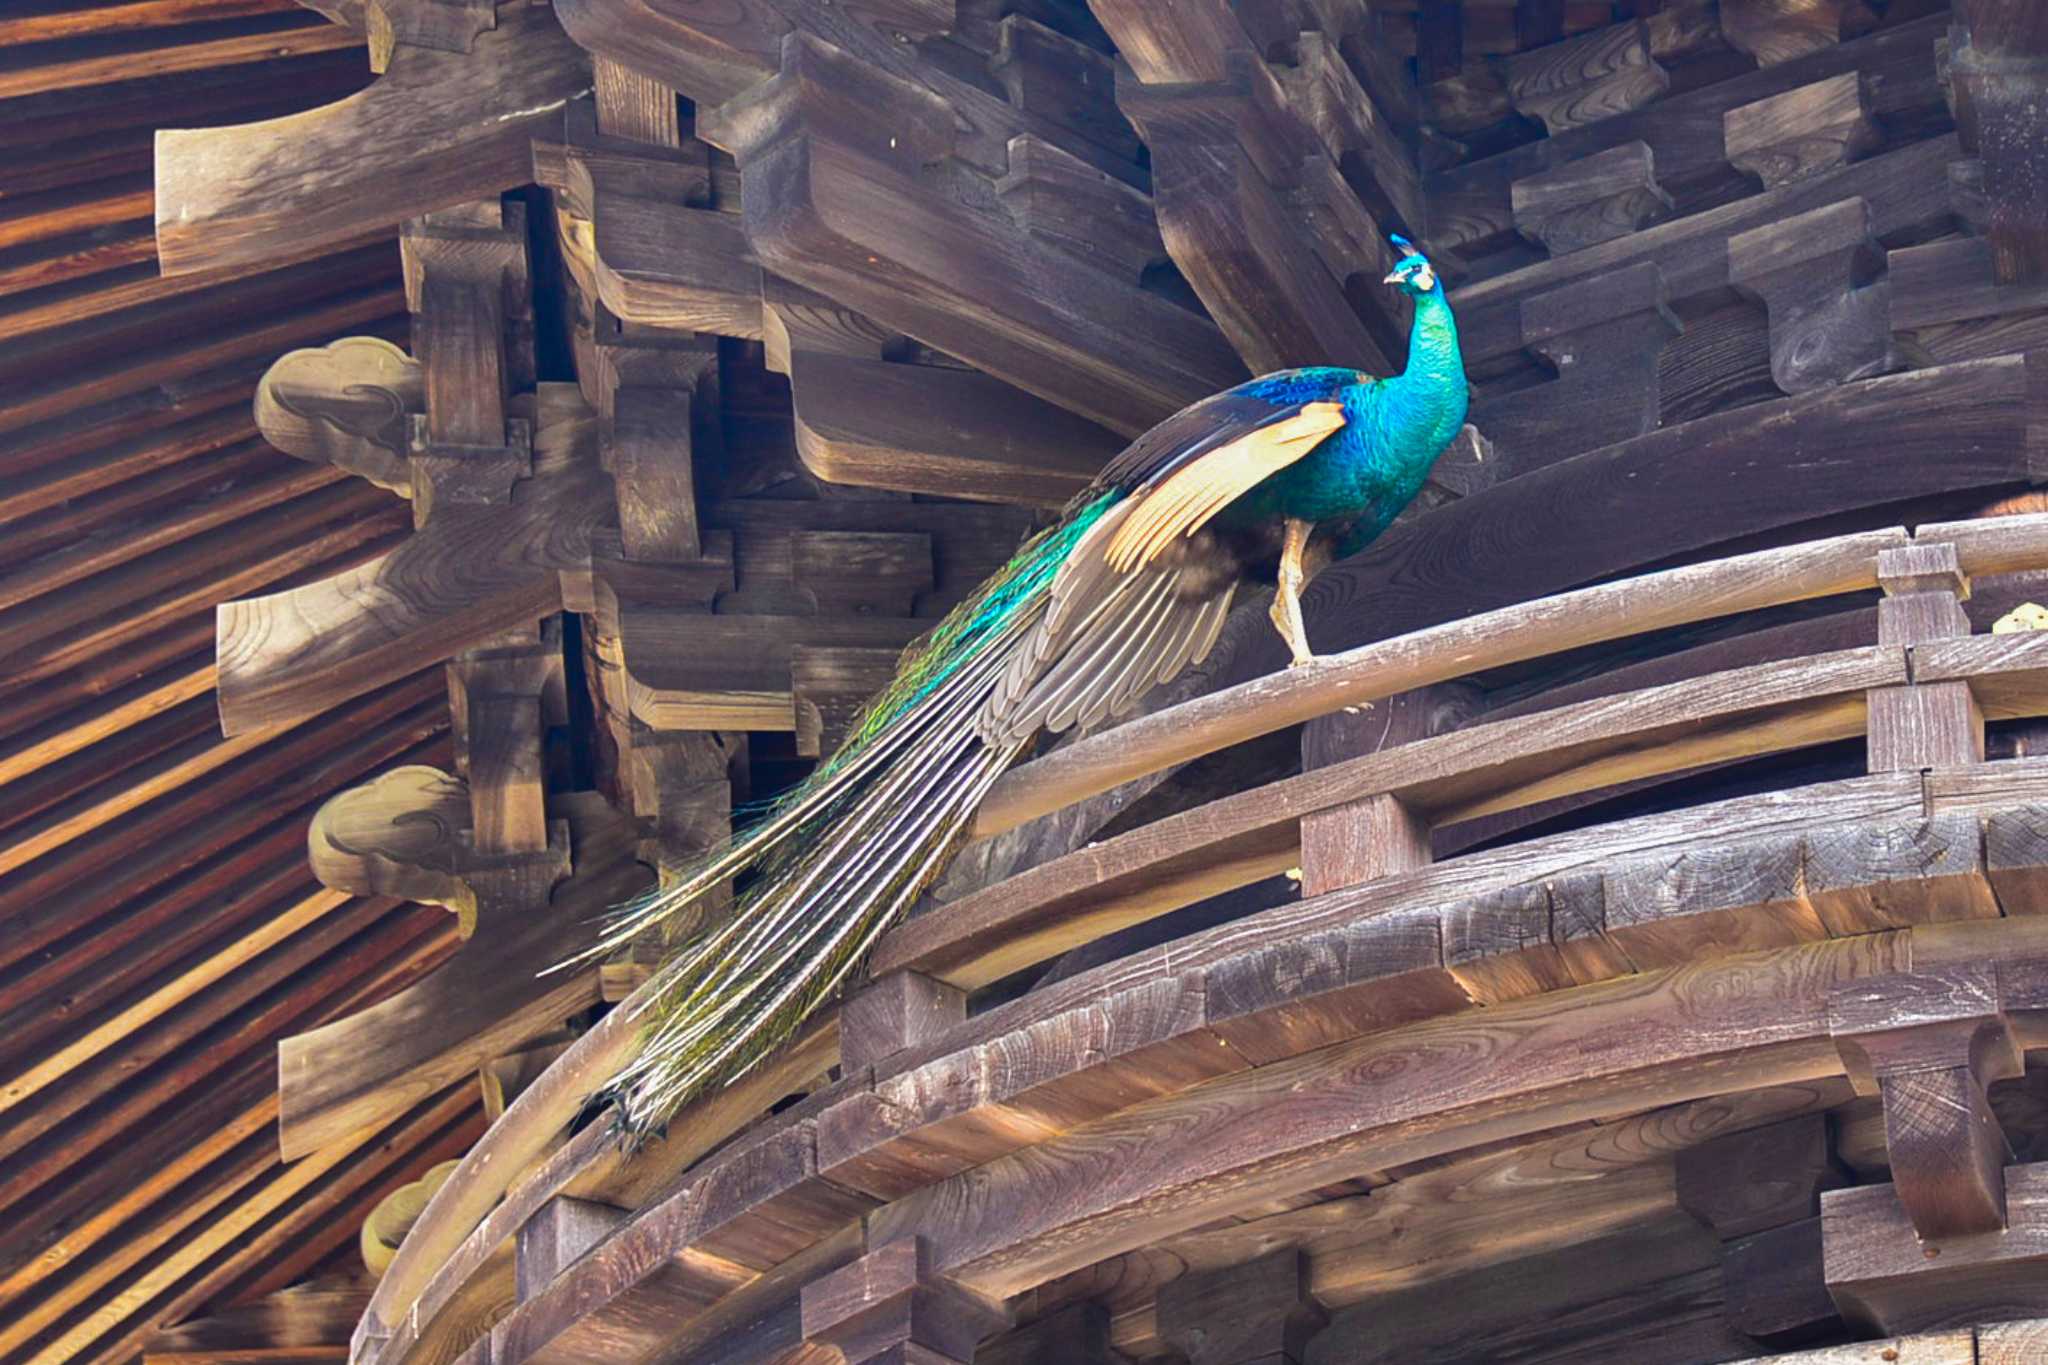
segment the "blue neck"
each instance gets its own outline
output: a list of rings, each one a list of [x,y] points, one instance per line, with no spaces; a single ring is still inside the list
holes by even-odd
[[[1468,406],[1469,391],[1463,364],[1457,326],[1441,285],[1416,299],[1406,369],[1394,382],[1407,436],[1401,441],[1401,454],[1416,464],[1412,480],[1418,489],[1427,471],[1462,426]]]

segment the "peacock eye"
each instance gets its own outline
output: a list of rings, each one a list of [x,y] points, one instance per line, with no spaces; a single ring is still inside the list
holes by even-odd
[[[1419,288],[1426,292],[1434,287],[1435,281],[1433,270],[1429,265],[1425,264],[1417,268],[1414,277]]]

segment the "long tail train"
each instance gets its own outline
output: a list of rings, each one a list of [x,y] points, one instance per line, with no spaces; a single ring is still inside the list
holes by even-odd
[[[644,1043],[607,1092],[630,1136],[645,1136],[691,1098],[736,1078],[788,1040],[809,1013],[834,992],[944,868],[991,785],[1030,741],[976,724],[1048,604],[1051,581],[1076,544],[1118,499],[1106,492],[1070,508],[1061,522],[1024,544],[1007,566],[903,655],[894,681],[870,706],[845,743],[808,781],[773,805],[758,822],[657,890],[619,909],[598,942],[563,967],[609,955],[651,929],[687,924],[712,890],[751,870],[730,914],[680,934],[646,990]]]

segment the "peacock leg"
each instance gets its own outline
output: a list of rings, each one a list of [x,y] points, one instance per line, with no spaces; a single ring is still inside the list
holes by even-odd
[[[1270,611],[1271,618],[1291,649],[1293,657],[1290,666],[1297,667],[1314,661],[1315,657],[1308,644],[1300,603],[1300,593],[1305,581],[1303,558],[1313,526],[1311,522],[1289,517],[1284,524],[1284,541],[1278,569],[1278,589]]]

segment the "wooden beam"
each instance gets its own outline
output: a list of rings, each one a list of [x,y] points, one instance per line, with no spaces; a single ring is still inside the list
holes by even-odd
[[[268,122],[202,130],[165,130],[157,133],[157,214],[159,258],[166,274],[263,261],[288,249],[344,240],[365,230],[518,186],[531,178],[531,134],[591,85],[589,59],[561,30],[546,7],[514,6],[463,55],[402,45],[378,83],[338,103]]]
[[[1075,268],[1071,258],[993,220],[946,203],[911,177],[920,161],[956,152],[950,108],[925,90],[886,79],[801,33],[784,45],[781,78],[699,122],[702,135],[734,150],[758,190],[744,201],[748,235],[763,266],[1050,401],[1128,435],[1242,374],[1242,366],[1210,325],[1166,300]],[[836,103],[851,97],[891,110],[898,146],[851,135]]]
[[[562,609],[587,583],[591,533],[611,513],[612,497],[596,469],[587,415],[562,386],[548,386],[537,399],[536,445],[558,451],[521,500],[507,507],[450,504],[398,548],[347,573],[266,597],[223,603],[217,619],[217,651],[223,729],[231,735],[317,713],[336,702]]]
[[[1729,611],[1873,586],[1877,549],[1904,543],[1899,536],[1777,552],[1784,557],[1687,568],[1668,577],[1611,583],[1524,605],[1515,620],[1538,629],[1503,631],[1504,618],[1436,622],[1673,554],[1670,525],[1599,514],[1600,535],[1577,535],[1585,494],[1653,458],[1666,487],[1705,488],[1690,481],[1789,421],[1815,458],[1825,442],[1842,473],[1843,507],[1877,500],[1870,451],[1918,442],[1928,451],[1955,453],[1957,413],[1991,423],[1985,468],[1964,478],[1989,486],[2025,478],[2031,440],[2025,362],[2015,357],[1944,368],[1750,408],[1665,430],[1513,480],[1449,505],[1322,576],[1307,602],[1311,639],[1343,638],[1347,627],[1380,636],[1407,629],[1410,634],[1139,718],[1016,769],[997,784],[977,816],[976,833],[992,833],[1144,773],[1338,708],[1525,656],[1520,650],[1595,642],[1719,614],[1724,590]],[[1760,475],[1738,490],[1721,483],[1713,511],[1701,495],[1686,495],[1685,526],[1700,535],[1731,513],[1751,530],[1782,522],[1763,505],[1792,492],[1767,493]],[[1523,498],[1546,510],[1527,522],[1531,532],[1475,553],[1476,525]],[[1443,592],[1384,586],[1417,571],[1441,552],[1459,565]],[[1814,515],[1817,481],[1810,468],[1800,471],[1801,514]],[[1949,385],[2003,392],[2002,401],[1936,396]],[[1263,670],[1251,661],[1278,649],[1253,635],[1254,653],[1239,662],[1238,677]],[[1932,471],[1902,454],[1896,473],[1916,482]],[[1495,601],[1473,600],[1470,584],[1498,582]],[[1951,464],[1920,489],[1958,486]],[[1599,569],[1570,547],[1597,542]],[[1455,638],[1474,650],[1453,663],[1447,649]],[[1679,472],[1682,460],[1698,460],[1696,476]],[[1489,566],[1495,555],[1506,568],[1493,580]]]
[[[1943,1236],[1923,1242],[1894,1185],[1878,1184],[1833,1191],[1822,1197],[1823,1243],[1828,1286],[1848,1321],[1867,1332],[1904,1333],[1953,1321],[2041,1313],[2044,1307],[2042,1266],[2048,1255],[2048,1171],[2038,1164],[2009,1168],[2005,1228],[1972,1235]]]
[[[546,854],[491,857],[461,837],[469,799],[461,783],[430,770],[404,769],[328,803],[315,823],[315,871],[339,884],[385,886],[406,894],[449,898],[475,924],[467,946],[435,974],[371,1010],[288,1040],[280,1047],[281,1141],[288,1158],[316,1149],[335,1135],[387,1114],[419,1088],[444,1084],[551,1028],[597,996],[596,969],[539,977],[584,943],[581,914],[533,914],[535,904],[581,904],[593,912],[630,894],[644,877],[630,857],[636,832],[593,797],[567,801],[570,823],[553,825]],[[566,873],[570,878],[549,902],[549,888]],[[567,855],[573,840],[577,861],[572,875]]]

